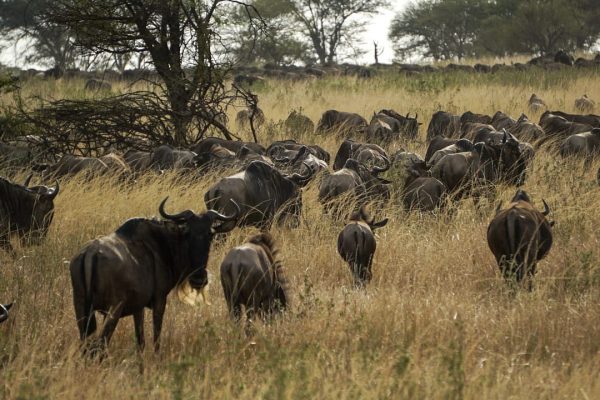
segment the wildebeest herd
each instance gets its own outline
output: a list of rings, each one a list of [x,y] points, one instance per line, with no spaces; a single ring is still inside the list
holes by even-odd
[[[365,288],[373,276],[372,265],[377,246],[375,230],[388,224],[388,218],[377,219],[368,212],[382,213],[387,202],[396,202],[410,212],[437,213],[441,208],[451,210],[460,199],[473,198],[477,205],[484,199],[492,199],[496,184],[502,183],[518,188],[508,208],[498,208],[488,227],[487,242],[505,279],[531,289],[537,262],[547,255],[553,243],[550,209],[544,200],[541,212],[523,188],[537,149],[543,148],[566,157],[578,156],[590,161],[600,150],[600,117],[592,114],[581,115],[545,110],[537,125],[522,114],[517,120],[499,111],[492,116],[466,112],[460,116],[442,111],[434,113],[427,129],[428,148],[425,157],[401,150],[389,155],[385,149],[390,143],[405,144],[418,139],[419,119],[386,108],[374,114],[370,122],[357,114],[327,110],[315,127],[315,135],[333,135],[341,141],[334,159],[322,147],[290,140],[276,141],[266,148],[256,143],[207,138],[185,150],[163,145],[150,152],[131,150],[121,155],[110,153],[96,158],[65,155],[54,165],[32,165],[44,182],[79,174],[115,174],[130,180],[141,174],[173,169],[186,173],[211,173],[223,176],[205,192],[206,213],[187,210],[169,215],[164,198],[158,208],[161,219],[135,218],[126,221],[114,232],[90,242],[71,260],[70,269],[76,318],[82,341],[97,331],[96,311],[106,316],[97,343],[107,345],[120,318],[133,315],[137,345],[144,346],[144,308],[152,309],[155,348],[158,344],[167,297],[172,290],[207,301],[209,252],[214,240],[240,226],[255,226],[262,231],[228,252],[220,267],[220,278],[229,312],[234,320],[240,320],[243,306],[248,321],[257,315],[265,320],[289,306],[288,284],[274,239],[268,231],[273,223],[292,229],[302,224],[303,189],[313,181],[325,214],[348,222],[336,239],[339,256],[348,264],[356,288]],[[25,245],[38,243],[46,235],[54,214],[53,201],[60,191],[58,182],[53,186],[30,186],[30,175],[22,186],[0,178],[0,245],[13,253],[9,238],[17,235]],[[0,322],[6,321],[12,304],[0,305]],[[545,103],[534,95],[528,104],[545,108]]]

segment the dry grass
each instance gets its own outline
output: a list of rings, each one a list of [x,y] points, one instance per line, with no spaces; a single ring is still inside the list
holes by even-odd
[[[598,162],[588,171],[578,162],[568,162],[544,153],[538,155],[526,187],[538,204],[546,197],[556,221],[554,246],[547,259],[540,263],[534,293],[511,292],[501,280],[484,235],[495,205],[490,204],[478,211],[469,200],[462,202],[454,216],[423,216],[408,214],[392,203],[384,212],[392,221],[379,232],[373,282],[365,292],[352,290],[349,270],[336,253],[335,242],[342,224],[323,218],[313,185],[304,194],[306,224],[295,230],[274,229],[290,282],[293,298],[292,310],[270,326],[258,325],[255,337],[249,340],[228,318],[218,278],[218,266],[226,251],[255,232],[251,229],[236,229],[224,242],[214,245],[208,267],[213,276],[212,306],[194,309],[171,298],[167,307],[161,352],[136,353],[131,319],[121,320],[111,344],[109,358],[98,365],[79,356],[67,261],[87,240],[111,232],[129,217],[156,215],[160,199],[170,194],[169,210],[203,209],[203,194],[216,177],[194,180],[168,175],[158,178],[148,177],[129,189],[109,179],[64,182],[56,204],[56,215],[47,240],[39,247],[19,249],[16,260],[0,253],[0,301],[17,300],[10,321],[0,326],[0,399],[58,398],[65,399],[136,398],[362,398],[591,399],[600,397],[600,253],[598,249],[600,190],[594,180]],[[382,107],[419,114],[425,123],[436,109],[490,113],[500,109],[518,117],[533,90],[553,108],[573,111],[573,100],[583,93],[600,100],[600,78],[590,73],[568,73],[486,79],[458,74],[452,78],[423,78],[422,83],[380,78],[368,82],[345,79],[289,84],[269,84],[261,90],[261,106],[270,120],[282,120],[292,108],[302,108],[314,120],[328,107],[369,114]],[[321,143],[333,153],[338,143],[330,138],[309,137],[304,140]],[[498,199],[508,201],[515,188],[498,187]],[[425,144],[413,143],[408,146],[424,154]],[[45,94],[42,86],[25,88]],[[284,135],[272,128],[273,139]],[[147,337],[151,331],[147,317]]]

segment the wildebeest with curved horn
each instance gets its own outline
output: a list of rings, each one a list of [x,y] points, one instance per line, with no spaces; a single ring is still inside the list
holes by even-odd
[[[231,176],[223,178],[209,189],[205,194],[204,198],[207,208],[212,208],[224,213],[229,211],[231,206],[230,199],[235,200],[242,210],[238,221],[239,225],[252,225],[262,227],[270,225],[277,214],[280,223],[291,218],[292,225],[298,225],[302,207],[301,188],[312,178],[312,173],[302,175],[295,173],[286,177],[272,166],[260,161],[254,161],[243,171]],[[234,225],[233,221],[228,225]]]
[[[348,263],[354,279],[355,286],[359,287],[363,287],[372,279],[372,272],[371,270],[373,258],[377,247],[375,237],[373,231],[378,228],[385,226],[389,222],[387,218],[379,222],[375,222],[374,218],[370,217],[363,206],[359,211],[353,213],[348,224],[343,228],[338,237],[337,246],[338,252],[344,261]]]
[[[174,287],[188,284],[193,289],[203,293],[207,290],[208,278],[206,268],[210,247],[214,234],[228,231],[227,222],[237,220],[240,208],[232,202],[237,211],[230,215],[223,215],[214,210],[199,214],[186,210],[175,215],[168,214],[164,209],[168,196],[160,203],[159,212],[163,220],[136,218],[128,220],[113,233],[90,242],[71,260],[70,267],[75,312],[81,339],[83,340],[96,331],[95,311],[103,313],[106,317],[100,336],[102,346],[108,344],[120,318],[133,315],[138,347],[144,346],[143,320],[145,307],[152,309],[153,315],[154,345],[157,350],[168,295]],[[219,221],[224,221],[218,225],[214,224]]]
[[[500,210],[500,204],[496,211],[496,215],[488,226],[487,235],[488,244],[495,257],[504,277],[508,279],[514,278],[520,284],[526,277],[529,281],[527,288],[531,289],[531,278],[536,274],[536,263],[547,255],[552,245],[552,223],[546,219],[551,210],[543,199],[544,211],[540,212],[533,205],[528,194],[524,191],[519,189],[506,210]]]
[[[337,171],[343,168],[348,159],[358,159],[358,154],[364,152],[361,162],[371,163],[373,165],[384,166],[389,158],[388,154],[383,148],[376,144],[357,142],[351,139],[345,139],[341,144],[336,154],[333,165],[333,170]]]
[[[4,178],[0,178],[0,247],[12,251],[10,240],[12,234],[17,234],[23,244],[32,243],[37,245],[45,236],[53,219],[54,211],[54,201],[60,190],[58,182],[54,188],[45,186],[29,186],[32,175],[25,180],[23,185],[12,183]]]
[[[13,304],[14,303],[9,303],[11,304],[3,305],[5,304],[0,304],[0,323],[1,323],[7,320],[9,316],[9,311],[11,308]]]
[[[250,238],[248,242],[229,251],[221,264],[220,271],[222,286],[230,314],[234,320],[238,321],[241,316],[241,307],[244,306],[248,321],[252,320],[254,314],[258,313],[260,317],[267,318],[274,313],[283,311],[289,304],[289,297],[287,293],[287,282],[285,278],[282,264],[278,257],[278,251],[275,242],[270,233],[261,233]]]

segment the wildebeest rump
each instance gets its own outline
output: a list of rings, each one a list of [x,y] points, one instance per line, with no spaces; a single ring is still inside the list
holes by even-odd
[[[360,143],[350,139],[345,139],[340,146],[336,154],[333,165],[333,170],[336,171],[344,167],[347,160],[352,158],[357,159],[360,152],[367,150],[370,154],[374,164],[379,164],[381,160],[381,167],[389,157],[384,149],[378,145],[369,143]],[[368,154],[363,155],[363,160],[367,158]]]
[[[362,287],[372,280],[372,265],[373,259],[377,246],[373,231],[378,228],[385,226],[388,222],[388,218],[376,223],[366,212],[364,207],[361,207],[359,211],[352,214],[350,221],[343,229],[338,236],[337,246],[338,252],[344,261],[348,263],[353,276],[355,286]]]
[[[241,307],[244,306],[248,320],[252,320],[254,314],[258,313],[260,317],[267,318],[273,313],[282,311],[289,306],[289,297],[287,293],[287,282],[285,278],[282,264],[278,257],[278,252],[273,237],[268,233],[261,233],[250,238],[248,242],[229,251],[221,263],[220,272],[222,286],[230,314],[234,320],[239,320],[241,316]]]
[[[242,210],[238,221],[240,225],[253,225],[261,227],[270,225],[277,214],[279,223],[288,220],[294,225],[298,225],[302,207],[301,187],[307,183],[312,175],[293,174],[287,177],[282,174],[275,168],[261,161],[254,161],[243,171],[231,176],[223,178],[209,189],[205,194],[204,198],[207,208],[215,209],[224,213],[231,209],[230,199],[235,200]],[[236,223],[231,221],[230,226]]]
[[[572,135],[565,139],[560,148],[560,154],[562,157],[573,156],[587,157],[589,159],[600,154],[600,128],[593,128],[591,131]]]
[[[190,147],[190,150],[194,152],[199,155],[203,153],[210,152],[212,147],[215,145],[219,145],[235,153],[236,153],[244,146],[248,148],[256,153],[261,155],[265,154],[265,148],[261,145],[257,143],[251,142],[228,140],[216,137],[209,137],[202,140]]]
[[[96,330],[95,310],[107,316],[99,338],[107,345],[120,318],[133,315],[136,337],[139,347],[144,346],[144,307],[153,310],[154,347],[158,347],[167,296],[174,287],[187,283],[194,289],[201,290],[207,288],[208,280],[206,268],[213,234],[228,231],[224,224],[237,218],[238,211],[227,217],[213,210],[200,214],[187,210],[175,215],[168,215],[164,209],[167,198],[160,203],[159,212],[163,221],[141,218],[129,219],[113,233],[90,242],[71,260],[70,267],[75,312],[81,339],[85,339]],[[219,225],[213,225],[218,221],[225,221]]]
[[[58,182],[54,188],[43,186],[28,187],[31,177],[30,175],[22,186],[0,177],[0,247],[11,251],[10,238],[12,234],[18,235],[23,244],[32,243],[39,243],[45,236],[53,219],[54,211],[54,200],[60,190]]]
[[[514,278],[517,282],[521,282],[526,278],[532,278],[536,271],[536,264],[548,254],[552,245],[552,237],[551,224],[546,218],[550,211],[544,200],[544,212],[539,212],[533,205],[527,193],[519,189],[506,210],[500,211],[500,204],[495,216],[488,227],[487,234],[488,245],[495,257],[504,277],[508,279]],[[531,288],[531,280],[528,287]]]
[[[427,133],[427,139],[428,141],[432,140],[435,136],[450,137],[448,138],[454,137],[458,134],[460,127],[460,116],[456,115],[443,111],[439,111],[434,113],[430,122],[428,126]]]
[[[322,115],[317,125],[315,132],[319,134],[336,133],[345,136],[351,135],[361,131],[367,127],[367,121],[361,116],[355,113],[343,112],[335,110],[327,110]]]

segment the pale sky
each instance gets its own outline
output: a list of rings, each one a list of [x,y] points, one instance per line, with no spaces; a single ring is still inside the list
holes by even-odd
[[[358,60],[347,60],[350,61],[357,61],[362,64],[370,64],[374,62],[373,49],[373,41],[377,42],[380,49],[383,49],[383,53],[379,56],[379,61],[383,63],[390,63],[393,58],[393,50],[392,45],[388,38],[389,28],[392,20],[395,15],[409,4],[412,0],[390,0],[390,7],[383,10],[378,14],[370,17],[367,23],[366,30],[361,36],[362,45],[361,48],[366,51],[366,54]],[[0,54],[0,63],[10,66],[16,66],[23,68],[34,67],[42,70],[44,67],[37,65],[23,65],[24,61],[19,54],[28,47],[25,43],[21,43],[18,49],[12,46],[2,43],[5,47]]]

